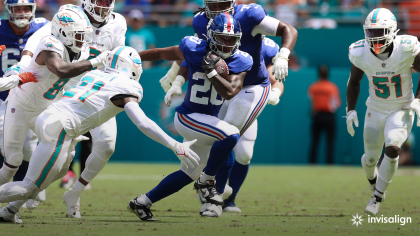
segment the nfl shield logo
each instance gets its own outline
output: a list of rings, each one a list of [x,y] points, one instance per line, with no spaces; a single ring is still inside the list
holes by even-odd
[[[371,117],[371,113],[368,113],[368,117]]]
[[[223,66],[220,66],[216,69],[219,74],[221,74],[225,72],[225,70]]]
[[[98,30],[96,30],[95,34],[96,32],[96,35],[99,35],[100,31]]]
[[[11,111],[13,114],[15,112],[15,108],[12,108]]]
[[[382,63],[382,67],[385,68],[386,67],[386,63]]]

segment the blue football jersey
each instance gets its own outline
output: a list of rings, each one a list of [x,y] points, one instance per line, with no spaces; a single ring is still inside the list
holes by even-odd
[[[253,59],[253,65],[251,71],[247,73],[244,82],[244,86],[251,85],[258,85],[267,86],[270,84],[263,56],[261,52],[262,39],[262,35],[258,34],[254,38],[251,33],[254,27],[260,23],[267,14],[261,5],[255,4],[250,4],[246,5],[242,4],[240,5],[236,5],[234,9],[234,18],[240,22],[242,32],[241,45],[239,49],[250,54]],[[195,32],[200,39],[206,39],[208,19],[205,12],[202,12],[195,15],[192,25]]]
[[[276,56],[276,55],[279,51],[279,45],[276,43],[271,39],[266,37],[267,38],[264,38],[262,45],[262,53],[265,63],[266,67],[267,66],[272,63],[272,58]]]
[[[188,68],[188,89],[183,103],[175,109],[176,111],[182,114],[196,113],[200,113],[215,116],[217,117],[221,106],[224,100],[217,92],[208,79],[205,73],[202,69],[201,64],[203,58],[207,52],[206,48],[208,44],[206,40],[203,40],[193,36],[188,36],[183,38],[179,46],[184,55],[185,61]],[[230,74],[235,74],[246,71],[248,74],[251,69],[253,61],[252,57],[248,53],[238,50],[237,50],[235,54],[225,60]]]
[[[30,24],[29,30],[22,36],[18,36],[14,34],[9,26],[9,20],[1,19],[0,22],[0,45],[5,45],[6,49],[2,52],[1,57],[1,66],[0,77],[2,77],[6,69],[15,64],[19,62],[21,58],[21,54],[24,48],[29,37],[49,21],[44,18],[35,18]],[[0,99],[4,100],[7,98],[9,91],[0,92]]]

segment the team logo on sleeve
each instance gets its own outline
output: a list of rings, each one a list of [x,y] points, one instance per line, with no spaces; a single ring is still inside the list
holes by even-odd
[[[61,25],[66,26],[70,24],[70,23],[74,23],[75,22],[68,13],[64,13],[57,17],[59,20]]]
[[[49,49],[51,49],[53,46],[53,44],[49,42],[46,44],[44,45]]]

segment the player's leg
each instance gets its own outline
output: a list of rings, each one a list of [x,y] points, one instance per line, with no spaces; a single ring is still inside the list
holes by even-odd
[[[29,161],[36,147],[38,142],[38,138],[32,130],[29,130],[23,147],[23,161],[19,168],[19,169],[13,178],[13,181],[22,181],[24,178],[27,172],[29,164]]]
[[[91,153],[86,161],[85,168],[80,177],[76,182],[73,187],[66,192],[62,197],[67,207],[69,216],[78,216],[81,214],[76,212],[80,210],[79,199],[82,193],[85,188],[99,173],[105,166],[109,159],[112,155],[114,153],[116,140],[117,130],[116,121],[115,117],[104,123],[100,126],[95,128],[90,131],[92,137],[93,145]]]
[[[414,119],[414,112],[408,109],[406,110],[399,110],[389,115],[386,121],[384,134],[385,136],[385,154],[382,162],[380,166],[376,185],[376,189],[365,210],[366,213],[375,216],[378,212],[380,204],[389,185],[390,184],[398,166],[399,154],[400,149],[403,144],[408,138],[411,132]]]

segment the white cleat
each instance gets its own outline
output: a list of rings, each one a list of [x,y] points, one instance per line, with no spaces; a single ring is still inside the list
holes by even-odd
[[[23,222],[20,218],[20,212],[15,213],[17,214],[10,213],[8,209],[6,207],[2,207],[1,209],[0,207],[0,222],[6,222],[11,223],[22,224]]]
[[[365,213],[366,213],[371,216],[376,216],[378,213],[380,205],[382,199],[381,198],[374,195],[370,198],[368,204],[365,209]]]
[[[200,211],[201,216],[204,217],[220,217],[222,214],[222,207],[221,205],[217,205],[209,203],[205,203],[202,207]]]
[[[33,199],[29,199],[22,207],[26,208],[30,210],[32,210],[36,208],[40,203],[45,201],[46,199],[46,191],[45,189],[43,190],[37,194],[37,196]]]
[[[74,218],[81,218],[80,209],[80,197],[72,193],[71,189],[70,189],[64,193],[62,197],[65,205],[66,203],[67,211],[67,217]]]
[[[230,206],[223,208],[223,212],[232,212],[241,213],[241,209],[239,207],[235,207]]]

